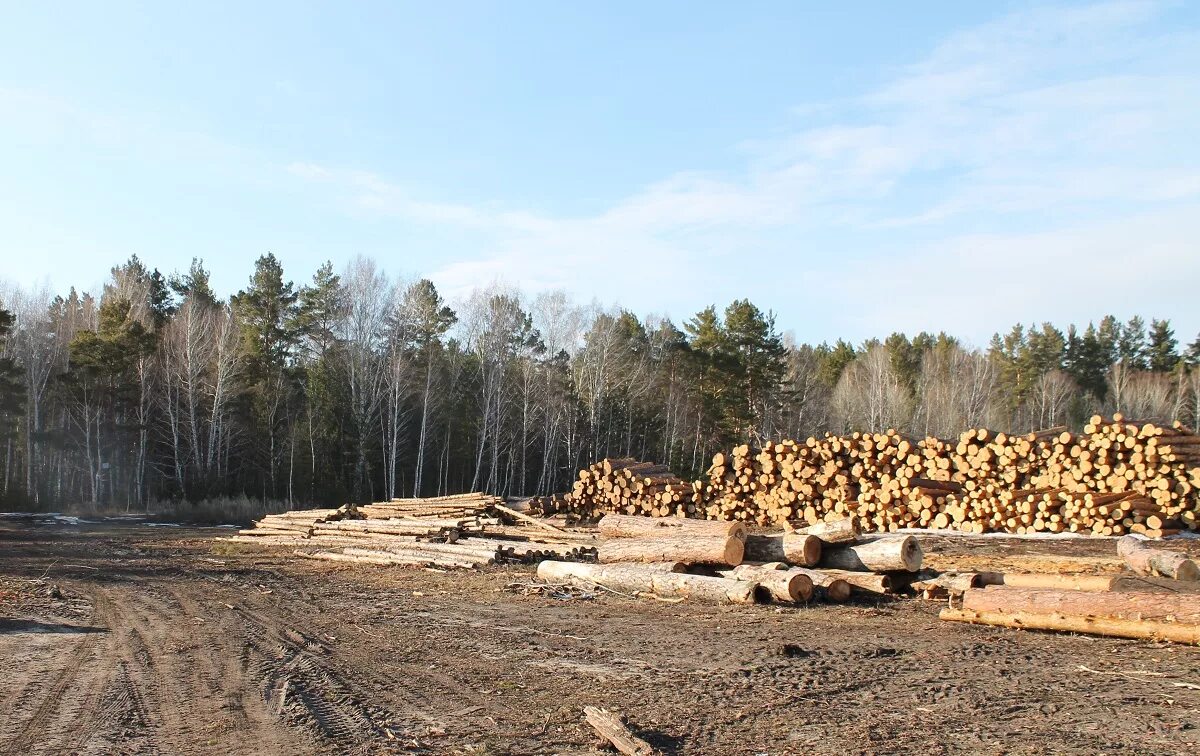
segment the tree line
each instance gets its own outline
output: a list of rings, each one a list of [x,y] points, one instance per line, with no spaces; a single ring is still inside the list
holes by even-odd
[[[368,259],[356,258],[339,271],[327,262],[299,287],[289,280],[275,255],[260,256],[245,287],[226,299],[214,292],[202,260],[166,277],[134,257],[115,268],[99,296],[9,287],[0,291],[0,503],[7,508],[73,505],[133,508],[235,495],[294,504],[331,504],[481,489],[512,496],[564,491],[581,466],[608,455],[663,461],[683,475],[699,475],[713,452],[736,443],[890,427],[915,435],[949,436],[974,425],[1019,432],[1059,425],[1078,426],[1094,412],[1120,411],[1134,417],[1200,419],[1200,338],[1181,348],[1168,320],[1105,318],[1084,328],[1018,325],[980,350],[944,333],[897,334],[863,343],[799,344],[781,334],[772,315],[746,300],[706,308],[679,325],[660,317],[639,317],[625,309],[577,304],[561,291],[531,297],[500,287],[482,288],[451,307],[429,280],[393,280]]]

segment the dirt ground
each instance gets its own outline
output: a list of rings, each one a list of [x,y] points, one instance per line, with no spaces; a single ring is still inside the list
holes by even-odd
[[[0,750],[4,754],[596,753],[599,744],[580,714],[588,703],[619,710],[640,734],[667,753],[706,754],[1179,754],[1200,752],[1200,649],[1168,644],[1037,633],[938,622],[936,603],[900,599],[841,606],[723,608],[655,602],[614,595],[556,597],[522,592],[533,580],[531,568],[496,568],[477,573],[330,565],[264,552],[214,548],[214,529],[150,528],[137,523],[54,526],[3,520],[0,527]],[[930,562],[1026,563],[1030,547],[1004,541],[925,539]],[[1105,563],[1113,543],[1049,542],[1033,547]]]

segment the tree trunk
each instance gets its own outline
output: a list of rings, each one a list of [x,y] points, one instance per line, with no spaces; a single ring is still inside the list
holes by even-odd
[[[600,563],[627,562],[683,562],[691,564],[710,564],[736,566],[743,561],[745,544],[740,538],[703,535],[680,534],[658,538],[647,537],[614,539],[602,544],[599,548],[598,554]]]
[[[1184,554],[1166,549],[1149,546],[1141,539],[1135,536],[1124,536],[1117,541],[1118,555],[1122,557],[1131,570],[1141,575],[1158,575],[1184,581],[1200,581],[1200,569],[1195,562]]]
[[[917,540],[911,536],[882,538],[862,544],[826,549],[820,561],[821,567],[857,571],[905,571],[914,572],[920,570],[923,559],[923,553]]]
[[[821,541],[815,536],[791,533],[780,535],[751,535],[746,537],[746,559],[755,562],[784,562],[805,567],[811,567],[819,562],[822,551]]]
[[[585,585],[598,585],[614,591],[633,594],[652,593],[661,597],[677,597],[718,604],[754,604],[756,584],[745,581],[668,572],[651,565],[597,565],[549,561],[543,561],[538,565],[537,574],[540,579],[553,582],[570,581]]]
[[[669,517],[663,518],[615,514],[605,514],[598,524],[600,533],[607,537],[672,537],[678,535],[705,535],[717,537],[734,537],[745,538],[747,531],[745,524],[740,522],[711,521]]]
[[[731,569],[717,571],[722,577],[739,580],[745,580],[759,584],[761,591],[775,601],[794,603],[808,602],[812,597],[814,592],[813,580],[800,571],[775,569],[769,566],[743,564]]]

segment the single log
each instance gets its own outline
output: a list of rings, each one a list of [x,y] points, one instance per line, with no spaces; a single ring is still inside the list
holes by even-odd
[[[804,528],[798,529],[798,533],[814,536],[826,544],[837,544],[854,542],[859,538],[860,532],[856,518],[848,517],[843,519],[820,523]]]
[[[1047,614],[1019,611],[988,611],[947,608],[940,611],[939,618],[944,620],[1022,629],[1030,629],[1080,633],[1124,638],[1166,640],[1181,643],[1200,644],[1200,626],[1179,623],[1078,615]]]
[[[537,567],[537,577],[548,582],[572,581],[586,585],[598,585],[619,592],[634,594],[652,593],[662,597],[678,597],[719,604],[754,604],[757,584],[746,581],[668,572],[657,566],[625,564],[617,565],[598,565],[549,561],[543,561]]]
[[[1045,614],[1073,615],[1162,622],[1173,622],[1190,625],[1200,625],[1200,594],[1132,592],[1124,593],[1071,591],[1013,588],[998,589],[988,588],[967,591],[963,596],[962,609],[974,611],[1022,612]]]
[[[822,547],[820,539],[813,535],[790,533],[779,535],[750,535],[746,537],[745,552],[747,560],[758,562],[782,562],[807,567],[815,565],[821,559]]]
[[[533,517],[498,503],[493,503],[492,507],[498,511],[505,513],[514,518],[531,524],[537,527],[557,533],[564,533],[562,529],[538,518]]]
[[[843,580],[851,586],[862,591],[878,594],[889,594],[894,592],[894,582],[890,575],[878,573],[836,569],[828,569],[823,567],[817,570],[830,577]]]
[[[670,517],[658,518],[632,515],[606,514],[598,524],[600,533],[607,537],[672,537],[676,535],[707,535],[721,537],[745,537],[747,530],[745,523],[734,521],[715,521]]]
[[[917,540],[911,536],[881,538],[865,543],[826,549],[820,561],[820,567],[856,571],[902,571],[915,572],[920,570],[923,559],[923,552]]]
[[[978,586],[983,587],[992,587],[1069,590],[1096,592],[1151,590],[1159,587],[1140,578],[1124,576],[1027,573],[992,573],[978,573]]]
[[[583,710],[586,719],[599,735],[612,744],[619,752],[628,756],[652,756],[657,752],[648,743],[635,735],[625,726],[618,715],[605,709],[590,706],[586,706]]]
[[[599,561],[603,563],[626,562],[683,562],[693,564],[709,564],[735,566],[743,562],[745,543],[738,537],[680,534],[657,537],[623,538],[614,539],[601,544],[598,550]]]
[[[758,583],[763,592],[776,601],[798,603],[810,601],[814,592],[813,580],[800,571],[776,569],[772,566],[747,565],[743,564],[729,570],[718,571],[721,576],[732,579],[749,581]]]
[[[1135,536],[1124,536],[1117,541],[1118,554],[1134,572],[1144,575],[1160,575],[1178,580],[1189,581],[1200,581],[1200,569],[1194,561],[1181,553],[1147,545],[1145,541]]]

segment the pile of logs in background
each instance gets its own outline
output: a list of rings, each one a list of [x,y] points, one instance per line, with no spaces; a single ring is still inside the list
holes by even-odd
[[[1060,427],[1020,436],[977,429],[966,431],[956,440],[908,438],[894,431],[782,441],[754,449],[746,445],[715,455],[706,480],[689,482],[672,475],[664,466],[628,459],[605,460],[581,471],[571,493],[560,499],[540,502],[543,509],[568,510],[590,517],[604,512],[744,521],[764,525],[791,522],[819,523],[853,516],[865,531],[887,531],[910,527],[951,529],[967,532],[1075,532],[1102,535],[1141,533],[1153,536],[1200,527],[1200,435],[1178,423],[1173,425],[1132,422],[1116,414],[1110,421],[1095,415],[1079,435]]]

